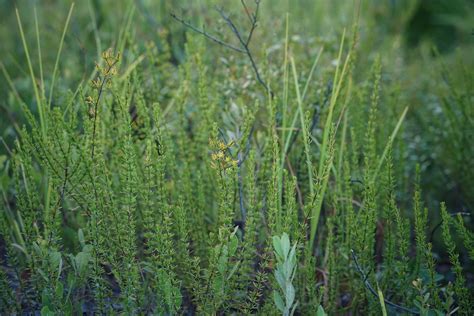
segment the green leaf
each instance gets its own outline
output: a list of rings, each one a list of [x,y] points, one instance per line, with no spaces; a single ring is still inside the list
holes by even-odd
[[[214,293],[217,295],[219,295],[224,292],[224,289],[225,283],[222,277],[216,277],[214,280],[213,285]]]
[[[285,282],[286,284],[285,278],[281,271],[279,270],[275,270],[274,275],[275,273],[275,277],[281,289],[284,290],[285,288]]]
[[[41,296],[41,302],[43,306],[47,307],[51,302],[50,295],[47,289],[45,289],[47,288],[43,289]]]
[[[289,253],[290,249],[290,243],[288,234],[284,233],[283,234],[281,238],[281,246],[283,254],[283,258],[285,258],[286,259]]]
[[[326,316],[326,314],[323,307],[321,306],[323,305],[319,305],[316,313],[316,316]]]
[[[231,257],[235,255],[238,245],[238,238],[233,234],[231,237],[229,244],[229,256],[231,256]]]
[[[3,166],[6,160],[7,160],[7,156],[5,155],[0,155],[0,170],[4,169],[3,168]]]
[[[414,300],[413,302],[416,307],[420,310],[422,310],[422,307],[419,301],[418,300]]]
[[[90,253],[92,253],[93,248],[92,245],[85,245],[83,248],[83,252]]]
[[[379,301],[381,307],[382,313],[383,316],[387,316],[387,313],[384,298],[383,294],[381,290],[377,284],[377,289],[378,293]]]
[[[283,250],[281,245],[281,241],[279,237],[277,236],[273,236],[272,241],[273,239],[273,245],[276,256],[278,261],[284,261],[285,257],[283,253]]]
[[[295,297],[295,291],[294,286],[290,283],[288,282],[286,285],[285,294],[286,302],[286,306],[290,307],[291,306],[293,305]]]
[[[64,310],[65,311],[63,311],[65,315],[73,315],[73,312],[74,308],[72,303],[69,299],[65,305]]]
[[[85,246],[85,241],[84,234],[82,229],[79,229],[78,232],[78,239],[81,246],[83,249]]]
[[[38,267],[37,271],[42,277],[46,282],[49,282],[49,276],[42,270],[44,269],[39,269]]]
[[[288,261],[290,262],[292,266],[296,266],[296,249],[297,243],[295,243],[291,250],[289,255],[288,257]]]
[[[52,267],[58,267],[61,263],[62,259],[61,257],[61,253],[56,251],[51,251],[49,254],[49,262]]]
[[[44,316],[54,316],[55,314],[50,310],[48,306],[44,306],[41,310],[41,315]]]
[[[222,276],[225,272],[227,268],[228,258],[228,249],[226,245],[225,244],[222,248],[222,253],[218,260],[218,269]]]
[[[75,262],[78,272],[81,274],[86,270],[89,262],[91,258],[91,254],[87,252],[80,252],[76,255],[75,260]]]
[[[236,263],[230,272],[227,277],[227,280],[230,280],[231,278],[237,270],[240,265],[241,262],[240,261]]]
[[[281,296],[278,292],[274,290],[273,292],[274,302],[277,308],[283,313],[285,310],[285,306],[283,300]]]
[[[61,300],[63,298],[64,290],[64,286],[62,282],[58,282],[56,286],[55,291],[56,298]]]

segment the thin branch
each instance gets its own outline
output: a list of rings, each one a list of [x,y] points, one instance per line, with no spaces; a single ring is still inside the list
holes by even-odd
[[[216,7],[216,9],[224,20],[225,20],[229,27],[237,38],[243,47],[250,61],[255,73],[256,77],[258,81],[265,89],[271,96],[273,99],[273,93],[265,82],[262,78],[259,71],[249,47],[248,43],[243,39],[240,33],[235,25],[229,16],[225,14],[221,8]],[[254,21],[253,25],[256,25],[256,21]],[[253,34],[253,29],[252,32]]]
[[[203,29],[202,30],[194,26],[188,22],[174,14],[175,13],[171,13],[170,16],[195,32],[200,34],[213,41],[223,46],[233,50],[240,53],[246,53],[246,51],[227,43],[208,33]]]
[[[368,276],[369,275],[364,272],[359,264],[357,257],[354,250],[351,249],[351,254],[357,269],[363,280],[365,287],[369,290],[371,294],[377,298],[379,298],[379,296],[368,280]],[[406,312],[415,315],[421,315],[418,311],[396,304],[384,298],[384,303],[400,311]]]
[[[227,15],[225,13],[222,8],[218,7],[215,8],[215,9],[221,16],[228,25],[243,47],[246,48],[247,45],[246,44],[237,28],[230,17]]]
[[[255,13],[252,15],[244,0],[240,0],[246,14],[249,19],[251,24],[249,33],[245,39],[232,20],[221,8],[217,7],[215,8],[222,18],[227,24],[232,32],[239,42],[242,48],[237,47],[227,43],[208,33],[204,29],[200,29],[173,13],[171,13],[171,17],[193,31],[204,36],[209,39],[221,45],[237,52],[246,54],[251,64],[257,80],[264,88],[269,95],[273,98],[274,94],[270,89],[266,82],[263,80],[252,53],[250,50],[249,45],[257,25],[260,0],[255,0],[256,6]]]
[[[257,26],[258,17],[260,2],[260,0],[256,0],[256,5],[255,14],[252,16],[251,21],[251,28],[249,34],[247,38],[246,45],[248,46],[252,38],[254,32]],[[242,2],[244,3],[243,0]]]
[[[241,0],[241,3],[250,21],[251,24],[252,22],[253,24],[254,20],[245,2],[245,0]]]
[[[247,47],[247,49],[249,58],[255,73],[257,79],[260,84],[265,88],[266,92],[270,94],[271,98],[275,97],[274,96],[274,94],[267,85],[261,77],[258,69],[255,62],[253,57]]]

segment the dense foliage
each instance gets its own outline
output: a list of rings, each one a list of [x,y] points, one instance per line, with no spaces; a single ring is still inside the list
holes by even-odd
[[[0,222],[0,313],[83,314],[215,314],[306,315],[361,314],[470,315],[474,312],[473,283],[474,237],[471,212],[474,205],[474,80],[471,31],[474,8],[468,1],[457,0],[445,6],[427,1],[266,1],[228,1],[212,12],[213,1],[87,1],[66,7],[67,1],[46,1],[35,9],[22,0],[17,11],[9,1],[0,1],[4,22],[0,25],[2,85],[0,92],[1,124],[0,186],[2,198]]]

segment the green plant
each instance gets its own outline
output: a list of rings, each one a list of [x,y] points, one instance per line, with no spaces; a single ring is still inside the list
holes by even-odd
[[[295,300],[296,294],[295,288],[292,284],[296,274],[296,267],[297,263],[296,252],[296,242],[291,248],[291,246],[288,234],[284,233],[281,237],[273,236],[273,245],[276,261],[274,273],[275,278],[279,287],[279,290],[273,290],[273,296],[274,302],[279,311],[284,315],[293,315],[298,304]]]
[[[0,310],[7,314],[31,313],[56,314],[271,314],[471,314],[473,235],[469,215],[470,165],[469,146],[470,101],[469,44],[459,41],[459,53],[449,55],[426,54],[424,46],[404,52],[402,34],[413,8],[366,1],[358,3],[322,1],[234,1],[214,12],[204,11],[213,1],[183,3],[183,17],[167,15],[177,10],[176,1],[89,1],[71,6],[66,18],[50,12],[68,12],[63,2],[46,2],[31,11],[19,1],[17,15],[9,4],[2,4],[12,17],[0,10],[6,26],[21,27],[17,35],[1,27],[1,68],[6,89],[0,90],[0,199]],[[212,31],[194,26],[202,23],[214,26]],[[152,8],[164,8],[157,19]],[[433,72],[446,79],[435,83]],[[447,200],[436,213],[440,200]],[[402,16],[391,16],[392,9]]]

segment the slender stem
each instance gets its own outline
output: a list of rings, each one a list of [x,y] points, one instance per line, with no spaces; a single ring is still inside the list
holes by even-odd
[[[173,13],[171,13],[171,17],[193,31],[225,47],[237,52],[246,54],[251,64],[257,80],[264,88],[271,98],[273,98],[274,94],[269,87],[261,75],[249,46],[255,30],[257,26],[260,0],[255,0],[256,6],[255,13],[251,14],[244,0],[240,1],[250,21],[251,25],[250,30],[245,40],[244,39],[241,33],[237,28],[235,24],[229,16],[225,14],[221,8],[216,7],[216,10],[221,16],[227,24],[239,42],[242,48],[237,47],[226,42],[208,33],[204,29],[200,29]]]
[[[64,41],[65,37],[72,14],[74,7],[74,3],[72,3],[65,23],[62,35],[60,41],[58,50],[55,63],[53,72],[51,85],[49,93],[48,105],[48,109],[50,108],[52,101],[53,92],[56,78],[57,74],[57,71]]]
[[[40,76],[41,88],[42,98],[44,101],[45,97],[44,84],[43,67],[42,60],[42,55],[40,41],[39,28],[37,14],[36,6],[35,5],[34,10],[35,25],[38,55],[38,60]]]
[[[255,13],[251,18],[251,28],[247,38],[246,45],[250,45],[249,44],[252,38],[254,32],[257,26],[258,17],[259,9],[259,5],[260,1],[256,1],[257,5],[255,12]]]
[[[36,81],[36,77],[33,68],[30,56],[28,47],[23,29],[21,19],[17,8],[15,11],[22,41],[26,57],[29,70],[32,83],[39,114],[41,130],[42,136],[44,140],[46,137],[46,125],[44,109],[41,97],[40,96],[38,88]]]
[[[254,20],[245,2],[245,0],[241,0],[241,3],[250,21],[251,24],[252,22],[253,24]]]
[[[221,8],[216,8],[216,9],[224,20],[225,20],[229,27],[237,38],[244,49],[244,51],[247,55],[251,63],[251,65],[255,73],[257,80],[265,89],[271,96],[273,99],[274,95],[273,93],[269,88],[265,81],[262,78],[253,56],[249,48],[248,42],[244,41],[240,33],[235,25],[228,15],[227,16]],[[252,25],[251,32],[247,38],[250,40],[253,32],[256,26],[256,19]]]
[[[98,112],[98,106],[103,90],[103,88],[107,80],[107,79],[105,76],[101,83],[101,85],[99,89],[98,96],[94,104],[94,115],[93,128],[92,143],[91,156],[91,160],[93,160],[94,159],[95,147],[96,129]]]
[[[203,30],[199,29],[183,19],[179,17],[173,13],[170,13],[171,17],[197,33],[198,33],[215,42],[223,46],[233,50],[240,53],[246,53],[246,51],[227,43],[208,33],[203,29]]]
[[[98,108],[99,102],[103,93],[104,88],[106,83],[108,82],[110,78],[107,74],[110,73],[111,69],[117,64],[118,60],[116,60],[112,63],[107,65],[108,68],[105,75],[103,77],[100,86],[98,90],[98,95],[94,103],[94,115],[93,128],[92,143],[91,156],[91,160],[93,160],[94,159],[95,147],[96,129],[98,112]]]
[[[295,63],[293,58],[290,58],[290,61],[292,68],[294,79],[297,98],[298,108],[300,118],[300,122],[302,130],[303,135],[304,149],[306,157],[306,161],[309,179],[309,187],[311,196],[314,196],[314,192],[313,175],[311,159],[309,144],[308,137],[309,137],[306,124],[303,110],[302,99],[300,92]]]
[[[373,287],[368,280],[368,276],[369,275],[364,272],[359,264],[358,259],[356,255],[354,250],[351,249],[351,254],[357,269],[363,280],[365,286],[369,291],[369,292],[377,298],[379,298],[379,296]],[[392,302],[384,298],[384,303],[392,307],[401,311],[409,313],[415,315],[421,315],[418,311],[410,309]]]

